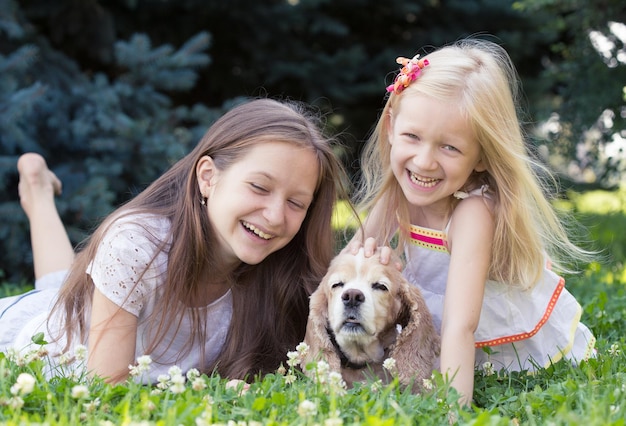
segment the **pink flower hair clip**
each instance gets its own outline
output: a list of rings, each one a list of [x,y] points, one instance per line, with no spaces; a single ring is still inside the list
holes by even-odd
[[[418,78],[421,73],[421,70],[429,64],[428,59],[418,59],[420,55],[416,55],[411,59],[403,57],[397,57],[396,62],[402,66],[393,83],[386,88],[387,92],[393,92],[397,94],[401,93],[412,82]]]

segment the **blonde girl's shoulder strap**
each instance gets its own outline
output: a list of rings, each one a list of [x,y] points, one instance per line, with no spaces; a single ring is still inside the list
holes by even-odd
[[[457,191],[452,195],[456,198],[460,200],[467,198],[471,196],[481,196],[489,198],[491,198],[490,194],[488,193],[489,187],[487,184],[483,185],[479,188],[474,189],[469,192],[459,191],[461,190]]]
[[[452,195],[459,200],[462,200],[474,196],[478,196],[483,197],[489,200],[493,199],[489,191],[489,186],[485,184],[478,188],[476,188],[468,192],[461,191],[457,191]],[[444,229],[444,233],[447,235],[451,224],[452,216],[451,214]]]

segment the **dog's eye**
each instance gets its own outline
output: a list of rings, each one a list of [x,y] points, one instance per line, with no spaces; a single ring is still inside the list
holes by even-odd
[[[388,287],[384,284],[379,282],[376,282],[372,284],[372,289],[377,290],[384,291],[388,291]]]
[[[338,288],[342,288],[344,286],[344,282],[340,282],[342,281],[332,284],[331,288],[333,289]]]

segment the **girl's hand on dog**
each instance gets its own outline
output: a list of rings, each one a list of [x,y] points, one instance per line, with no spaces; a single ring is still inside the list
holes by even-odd
[[[380,263],[387,266],[390,262],[392,251],[391,247],[387,246],[378,246],[375,238],[370,237],[366,239],[364,243],[357,239],[353,239],[341,252],[348,252],[354,255],[358,253],[361,248],[363,248],[365,257],[368,258],[378,253]],[[403,268],[402,262],[396,262],[395,265],[397,269],[401,271]]]

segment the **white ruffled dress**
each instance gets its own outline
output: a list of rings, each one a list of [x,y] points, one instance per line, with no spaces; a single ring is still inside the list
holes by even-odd
[[[138,377],[138,381],[156,383],[160,374],[167,374],[170,367],[175,365],[185,372],[192,368],[202,369],[201,354],[203,349],[206,364],[213,363],[223,349],[232,316],[232,295],[230,291],[206,307],[200,308],[206,316],[207,338],[204,342],[194,341],[191,351],[181,353],[181,349],[191,336],[191,308],[186,309],[179,325],[174,323],[152,354],[146,353],[155,326],[149,321],[156,308],[156,302],[161,296],[167,268],[167,253],[163,251],[158,252],[158,241],[163,241],[169,230],[169,221],[161,217],[143,215],[128,217],[115,222],[105,236],[87,272],[98,290],[118,306],[136,316],[138,321],[135,356],[151,355],[153,362],[148,373]],[[66,270],[42,276],[35,284],[35,290],[21,295],[0,299],[0,353],[11,350],[26,353],[34,348],[30,337],[42,331],[46,341],[51,342],[46,348],[50,354],[48,376],[54,375],[62,362],[63,355],[73,355],[74,347],[66,354],[61,353],[65,339],[54,342],[51,336],[57,335],[60,328],[60,322],[56,317],[48,318],[66,274]],[[140,279],[140,275],[156,252],[156,258]],[[87,344],[73,339],[74,344]]]
[[[589,329],[580,321],[582,310],[581,306],[565,287],[564,279],[551,271],[546,263],[541,280],[532,290],[525,290],[493,281],[486,283],[479,323],[475,334],[476,366],[481,367],[489,360],[495,370],[522,371],[534,371],[539,368],[544,368],[564,358],[575,362],[587,359],[593,354],[595,339]],[[407,266],[403,273],[409,281],[419,287],[432,314],[436,327],[440,331],[450,256],[447,249],[445,232],[414,226],[410,226],[410,240],[406,248]]]

